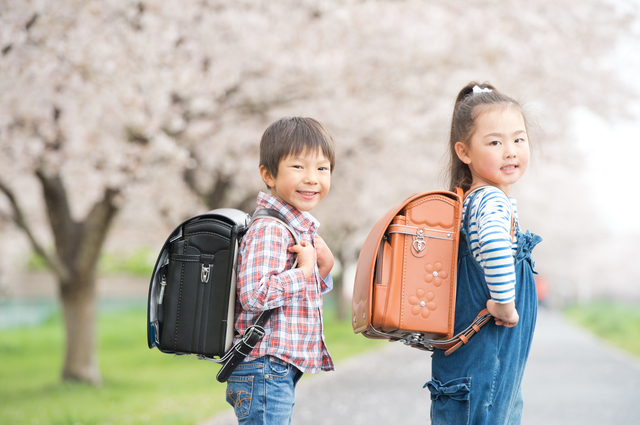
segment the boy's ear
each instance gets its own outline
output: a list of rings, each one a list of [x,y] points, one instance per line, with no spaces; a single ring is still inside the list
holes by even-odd
[[[271,173],[267,168],[266,166],[262,165],[260,167],[260,172],[263,182],[270,188],[276,187],[275,186],[275,180]]]
[[[462,162],[466,164],[470,164],[471,160],[468,153],[467,147],[461,142],[457,142],[454,146],[455,151],[458,157]]]

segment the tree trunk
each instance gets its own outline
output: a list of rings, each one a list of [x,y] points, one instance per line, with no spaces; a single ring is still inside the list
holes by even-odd
[[[342,270],[338,278],[334,282],[334,287],[332,291],[335,295],[336,305],[336,315],[337,319],[341,321],[345,320],[350,317],[350,312],[346,312],[348,307],[343,293],[344,283],[344,273],[346,265],[346,257],[343,253],[344,249],[340,249],[337,253],[339,259],[342,266]]]
[[[101,385],[101,378],[96,353],[96,287],[95,278],[87,282],[81,282],[77,281],[68,283],[60,282],[60,288],[66,334],[67,339],[65,360],[62,375],[62,379],[66,381],[77,381],[89,383],[93,385]]]
[[[56,253],[64,266],[65,273],[57,274],[67,339],[65,360],[62,376],[63,380],[79,381],[97,385],[102,382],[97,362],[96,329],[96,271],[100,253],[108,231],[118,209],[113,201],[120,191],[112,188],[105,188],[103,199],[95,203],[83,221],[77,221],[73,219],[68,201],[67,190],[59,174],[48,175],[39,169],[36,174],[42,183],[44,197],[55,241]]]

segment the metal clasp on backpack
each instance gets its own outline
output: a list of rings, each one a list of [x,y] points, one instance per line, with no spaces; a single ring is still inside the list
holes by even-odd
[[[213,255],[200,255],[201,267],[201,283],[208,283],[210,279],[211,275],[211,268],[213,264],[215,256]]]
[[[404,336],[401,340],[405,345],[420,349],[426,351],[434,351],[435,348],[430,344],[426,342],[421,334],[417,333],[412,333],[414,334],[409,334]]]
[[[201,270],[201,282],[204,283],[208,283],[210,278],[210,270],[211,266],[210,264],[205,267],[204,263],[203,265],[202,263]]]
[[[424,239],[424,234],[423,236],[424,231],[421,229],[417,232],[416,237],[417,238],[413,241],[413,245],[415,249],[418,253],[422,252],[426,247],[426,243]]]
[[[167,284],[166,276],[163,274],[161,278],[161,282],[160,283],[161,287],[160,292],[158,298],[158,303],[159,305],[162,304],[166,286]]]

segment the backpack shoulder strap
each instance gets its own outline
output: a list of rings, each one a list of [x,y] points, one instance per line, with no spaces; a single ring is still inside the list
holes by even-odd
[[[300,245],[300,240],[297,234],[294,229],[290,226],[283,215],[279,211],[272,209],[268,209],[260,209],[255,212],[249,224],[250,227],[256,220],[261,219],[268,219],[273,220],[281,224],[290,232],[293,237],[296,244]],[[297,257],[292,267],[294,269],[297,265]]]
[[[219,360],[214,360],[215,362],[223,364],[216,377],[219,382],[226,382],[231,374],[252,350],[255,346],[265,335],[265,326],[275,309],[263,311],[259,314],[254,324],[247,329],[241,340],[237,343]],[[250,227],[257,219],[268,219],[276,221],[285,227],[292,235],[296,244],[300,244],[300,240],[296,232],[288,223],[283,215],[275,209],[259,209],[252,217],[248,227]],[[297,263],[297,257],[292,267],[296,269]]]

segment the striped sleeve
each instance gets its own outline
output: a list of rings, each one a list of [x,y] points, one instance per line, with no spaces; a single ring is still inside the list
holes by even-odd
[[[329,273],[326,278],[319,277],[318,279],[320,284],[321,294],[324,295],[331,291],[333,288],[333,281],[331,273]]]
[[[258,311],[267,310],[283,306],[295,299],[302,298],[306,295],[306,287],[304,274],[300,268],[291,269],[293,255],[288,253],[288,248],[293,245],[293,239],[285,228],[270,220],[261,220],[250,228],[250,232],[244,237],[240,254],[238,273],[238,291],[239,301],[243,309],[249,311]]]
[[[498,303],[509,303],[515,299],[515,286],[516,280],[511,236],[512,206],[510,199],[500,190],[485,190],[475,200],[471,217],[475,218],[475,234],[470,237],[478,240],[473,253],[479,260],[484,270],[485,279],[492,299]]]

